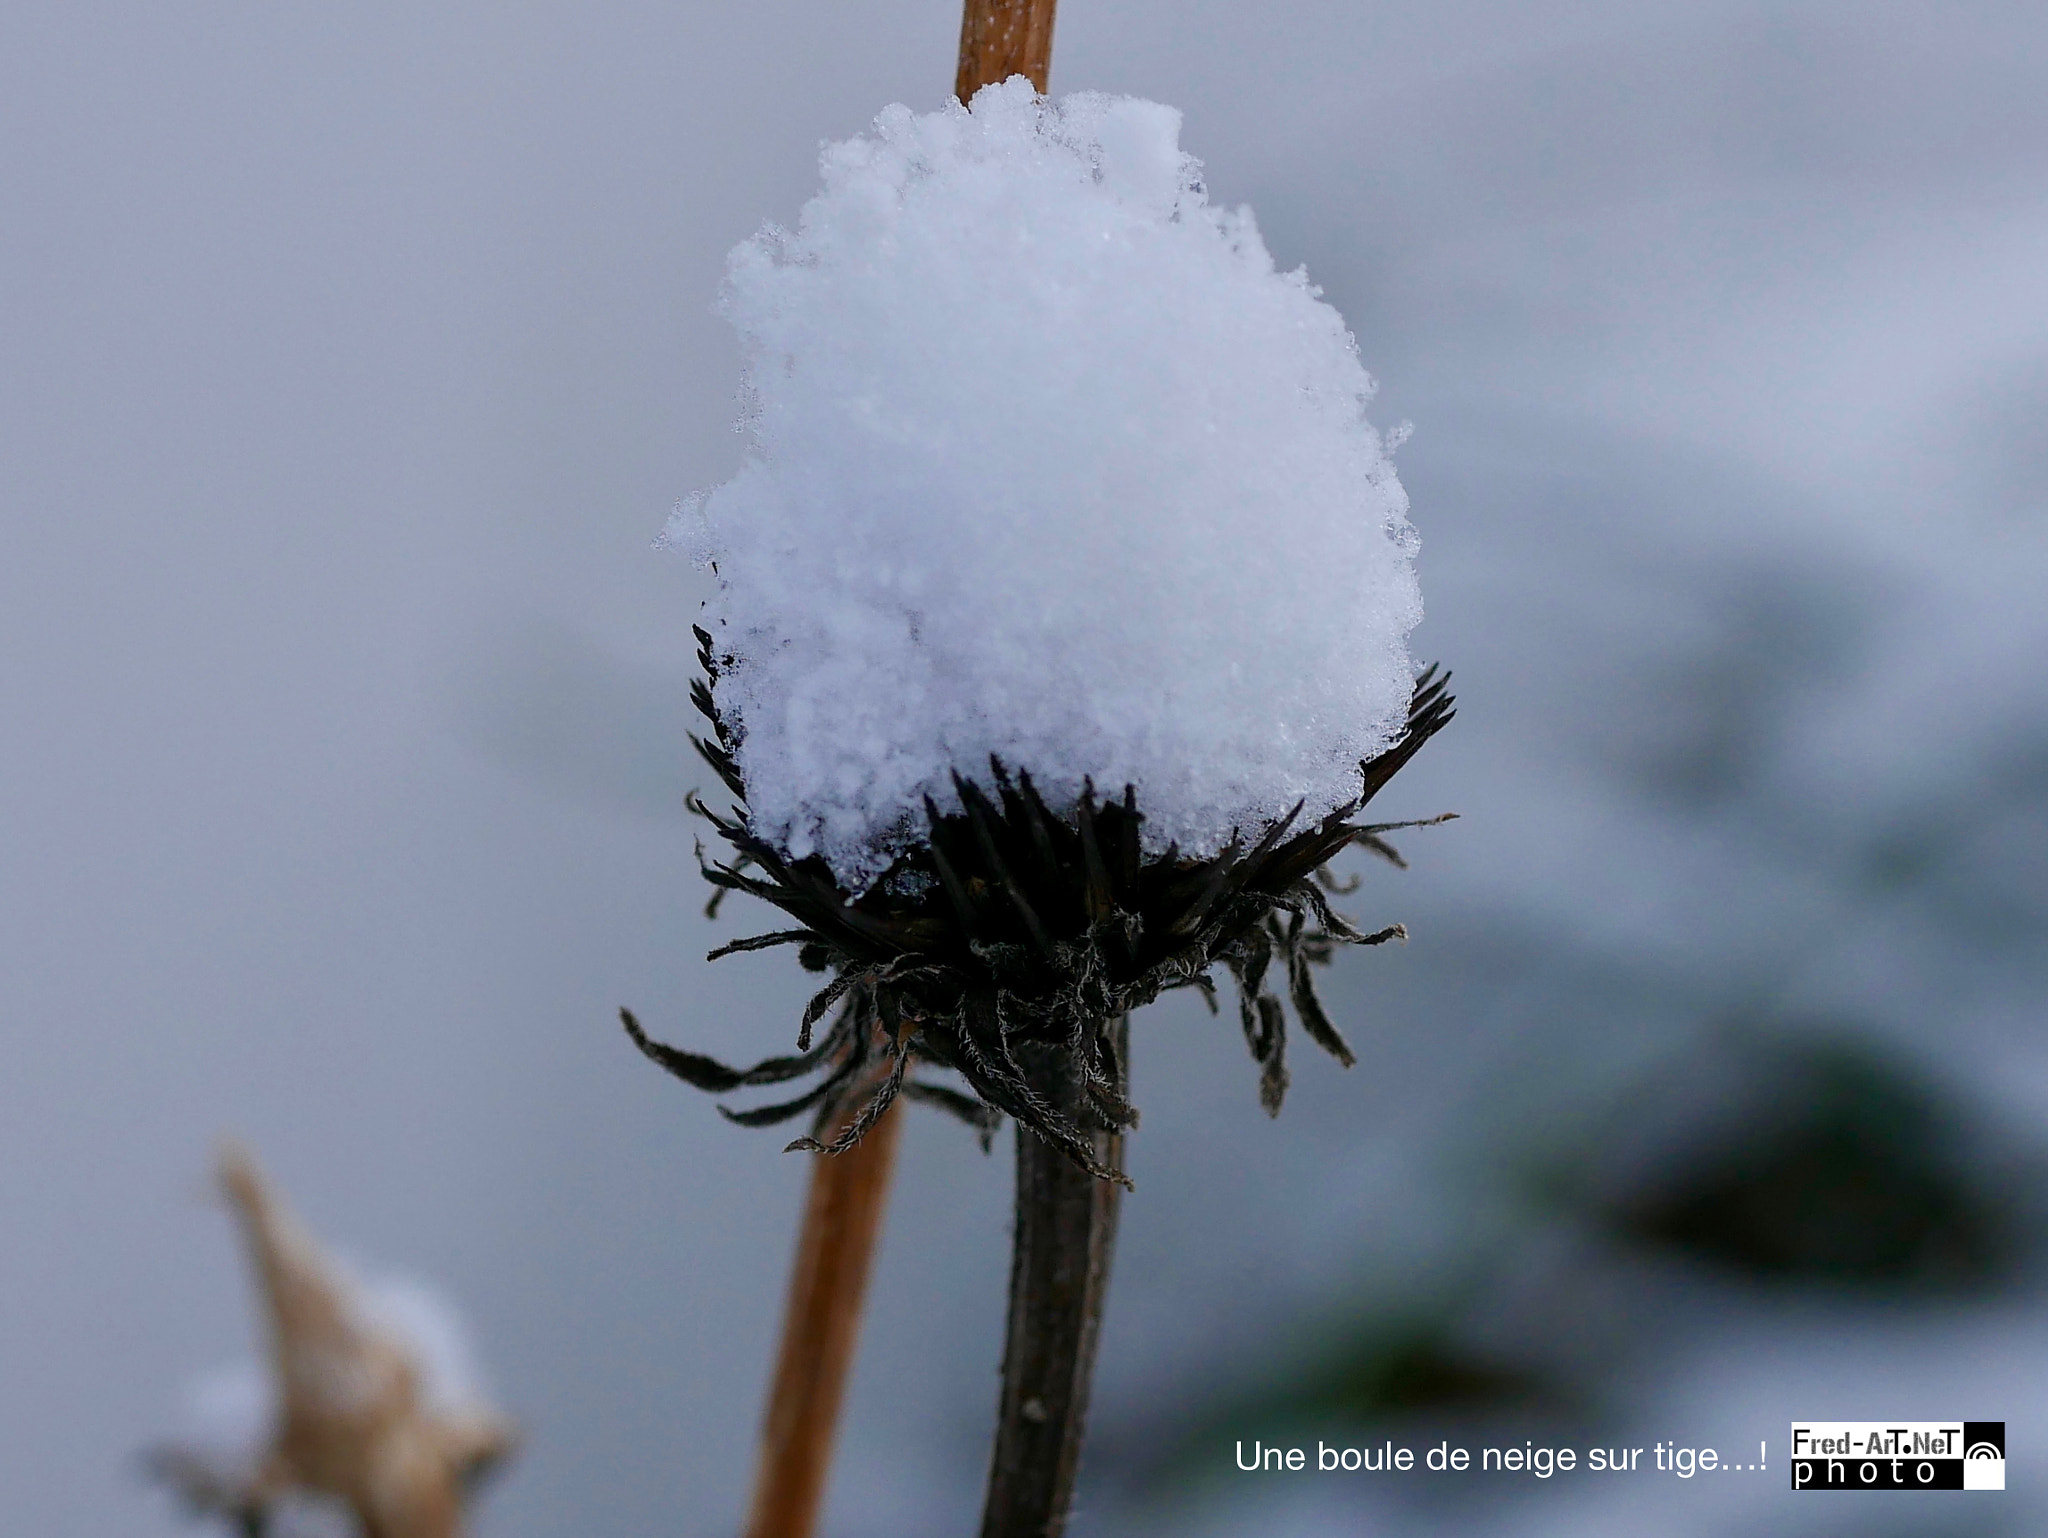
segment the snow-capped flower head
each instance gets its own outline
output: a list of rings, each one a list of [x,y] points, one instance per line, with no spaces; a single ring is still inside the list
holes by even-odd
[[[1343,321],[1300,272],[1277,272],[1248,211],[1211,206],[1170,106],[1088,93],[1049,102],[1018,78],[928,115],[891,106],[866,134],[823,151],[823,185],[792,230],[768,227],[733,251],[722,307],[743,338],[752,451],[736,478],[679,512],[670,536],[717,572],[711,613],[717,711],[731,727],[753,832],[793,861],[817,854],[857,893],[927,830],[926,797],[958,813],[957,772],[993,791],[991,758],[1032,774],[1050,806],[1073,806],[1085,783],[1141,797],[1145,852],[1207,856],[1301,808],[1306,823],[1358,799],[1359,767],[1400,735],[1414,684],[1405,638],[1421,616],[1405,495],[1363,407],[1374,388]]]

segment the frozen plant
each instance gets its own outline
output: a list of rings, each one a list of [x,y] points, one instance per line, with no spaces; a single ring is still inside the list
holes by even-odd
[[[1129,1013],[1170,988],[1199,987],[1214,1005],[1213,968],[1230,972],[1269,1113],[1285,1093],[1287,1004],[1311,1039],[1347,1065],[1354,1059],[1310,981],[1335,946],[1401,937],[1398,924],[1364,934],[1331,909],[1328,861],[1354,843],[1399,861],[1361,809],[1453,713],[1443,679],[1413,670],[1405,640],[1420,616],[1405,496],[1363,408],[1372,388],[1342,321],[1300,273],[1277,273],[1248,213],[1211,207],[1170,107],[1091,94],[1052,103],[1015,78],[931,115],[890,107],[868,135],[824,151],[824,185],[792,231],[769,228],[733,252],[724,304],[745,342],[753,451],[735,479],[680,511],[669,534],[716,573],[695,698],[713,731],[699,746],[735,800],[725,813],[692,801],[734,853],[705,877],[779,907],[797,925],[730,943],[712,955],[788,944],[829,980],[804,1012],[795,1052],[742,1070],[654,1041],[624,1016],[640,1049],[690,1084],[716,1093],[818,1077],[792,1099],[726,1115],[749,1126],[811,1118],[792,1148],[849,1152],[903,1094],[950,1108],[989,1135],[1002,1115],[1018,1124],[1016,1261],[985,1538],[1056,1535],[1071,1491],[1123,1170]],[[966,1090],[909,1075],[916,1063],[956,1071]]]

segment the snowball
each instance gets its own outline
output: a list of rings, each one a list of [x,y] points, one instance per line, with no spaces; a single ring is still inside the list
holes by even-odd
[[[857,889],[924,829],[923,797],[957,809],[952,772],[988,782],[990,755],[1033,774],[1053,804],[1072,803],[1087,777],[1112,796],[1136,785],[1150,849],[1209,854],[1303,802],[1318,817],[1356,796],[1359,762],[1393,741],[1412,686],[1406,636],[1421,616],[1405,494],[1363,409],[1374,387],[1341,318],[1300,272],[1277,273],[1249,212],[1211,206],[1170,106],[1088,93],[1048,102],[1016,78],[926,116],[892,105],[865,135],[823,150],[823,184],[792,231],[770,226],[732,251],[722,308],[743,339],[752,451],[736,478],[679,510],[668,535],[718,575],[708,619],[726,667],[715,700],[735,730],[754,828],[795,859],[816,852]]]

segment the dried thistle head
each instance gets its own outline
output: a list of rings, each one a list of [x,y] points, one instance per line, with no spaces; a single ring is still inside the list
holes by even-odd
[[[364,1296],[287,1204],[247,1150],[232,1142],[221,1149],[218,1178],[242,1229],[268,1322],[273,1420],[264,1443],[224,1457],[221,1449],[172,1443],[151,1450],[148,1467],[196,1513],[220,1517],[244,1533],[264,1533],[281,1502],[301,1493],[338,1501],[353,1514],[367,1538],[460,1538],[465,1498],[478,1480],[509,1458],[518,1440],[513,1424],[481,1402],[450,1402],[414,1341],[376,1317]]]
[[[1090,784],[1072,807],[1049,807],[1025,770],[990,762],[990,790],[956,774],[961,811],[945,814],[928,799],[926,834],[863,893],[849,894],[819,855],[791,861],[750,828],[736,739],[712,697],[719,661],[710,635],[698,629],[703,678],[692,693],[713,734],[693,741],[736,800],[724,815],[690,798],[735,854],[701,868],[718,892],[739,891],[779,907],[799,925],[730,942],[710,957],[794,944],[805,967],[832,975],[804,1010],[795,1052],[742,1069],[650,1040],[629,1011],[621,1011],[629,1035],[647,1056],[693,1086],[716,1094],[820,1076],[805,1094],[753,1110],[721,1112],[740,1125],[769,1126],[812,1112],[814,1132],[789,1147],[838,1153],[854,1145],[900,1092],[937,1104],[980,1128],[985,1141],[1002,1114],[1015,1118],[1096,1176],[1130,1183],[1095,1159],[1088,1132],[1031,1086],[1018,1054],[1054,1052],[1084,1089],[1087,1108],[1104,1128],[1136,1126],[1137,1114],[1124,1097],[1112,1023],[1170,989],[1196,987],[1216,1009],[1212,969],[1222,965],[1235,980],[1242,1027],[1260,1072],[1260,1102],[1277,1115],[1289,1080],[1284,1053],[1288,1006],[1310,1038],[1347,1067],[1355,1059],[1317,997],[1311,972],[1340,946],[1406,938],[1399,924],[1364,933],[1330,907],[1328,862],[1354,844],[1401,864],[1385,833],[1418,823],[1367,824],[1356,820],[1369,801],[1455,713],[1443,678],[1432,667],[1416,680],[1402,734],[1386,751],[1362,763],[1357,797],[1308,827],[1295,827],[1296,812],[1206,858],[1144,853],[1136,788],[1100,800]],[[907,1078],[914,1057],[957,1071],[970,1094]],[[872,1082],[886,1059],[880,1084],[828,1145],[818,1140],[837,1123],[848,1096]],[[815,1027],[839,1006],[821,1038]]]

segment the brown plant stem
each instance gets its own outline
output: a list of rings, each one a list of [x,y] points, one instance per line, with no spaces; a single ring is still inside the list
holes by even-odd
[[[1046,92],[1056,0],[965,0],[955,94],[965,104],[984,85],[1001,82],[1016,74],[1025,75],[1040,94]]]
[[[1108,1283],[1121,1187],[1091,1175],[1021,1124],[1017,1129],[1015,1239],[998,1419],[981,1538],[1058,1538],[1064,1528],[1078,1470],[1100,1321]],[[1023,1047],[1019,1057],[1032,1087],[1086,1127],[1093,1119],[1067,1053]],[[1121,1169],[1121,1133],[1099,1129],[1091,1134],[1096,1160],[1109,1169]],[[1120,1080],[1128,1048],[1127,1016],[1113,1030]]]
[[[745,1538],[810,1538],[816,1528],[875,1243],[878,1237],[902,1116],[893,1106],[861,1141],[841,1155],[816,1157],[795,1259]],[[965,0],[954,94],[965,103],[983,86],[1023,73],[1039,93],[1046,91],[1056,0]],[[1072,1193],[1054,1197],[1048,1184],[1097,1183],[1071,1169],[1033,1135],[1019,1129],[1019,1266],[1023,1265],[1027,1187],[1033,1213],[1069,1213],[1076,1206]],[[1100,1300],[1100,1281],[1091,1289],[1077,1394],[1044,1384],[1064,1409],[1072,1405],[1072,1447],[1055,1459],[1057,1502],[1062,1523],[1078,1450]],[[1107,1226],[1086,1221],[1081,1226],[1102,1228],[1100,1280],[1107,1281],[1107,1236],[1113,1232],[1116,1187],[1107,1188]],[[1072,1236],[1049,1232],[1029,1249],[1045,1263],[1064,1251]],[[1019,1282],[1013,1275],[1012,1339],[1053,1339],[1059,1332],[1018,1327],[1013,1315]],[[1025,1484],[1044,1483],[1035,1473],[1043,1457],[1019,1455],[1011,1458]],[[848,1104],[857,1108],[865,1096],[849,1095]]]
[[[761,1456],[746,1529],[747,1538],[809,1538],[815,1529],[829,1469],[840,1407],[858,1335],[862,1304],[885,1204],[902,1118],[899,1107],[890,1107],[860,1142],[840,1155],[814,1155],[810,1187],[790,1281],[780,1349],[763,1429]],[[852,1095],[848,1104],[856,1109],[866,1096]]]

